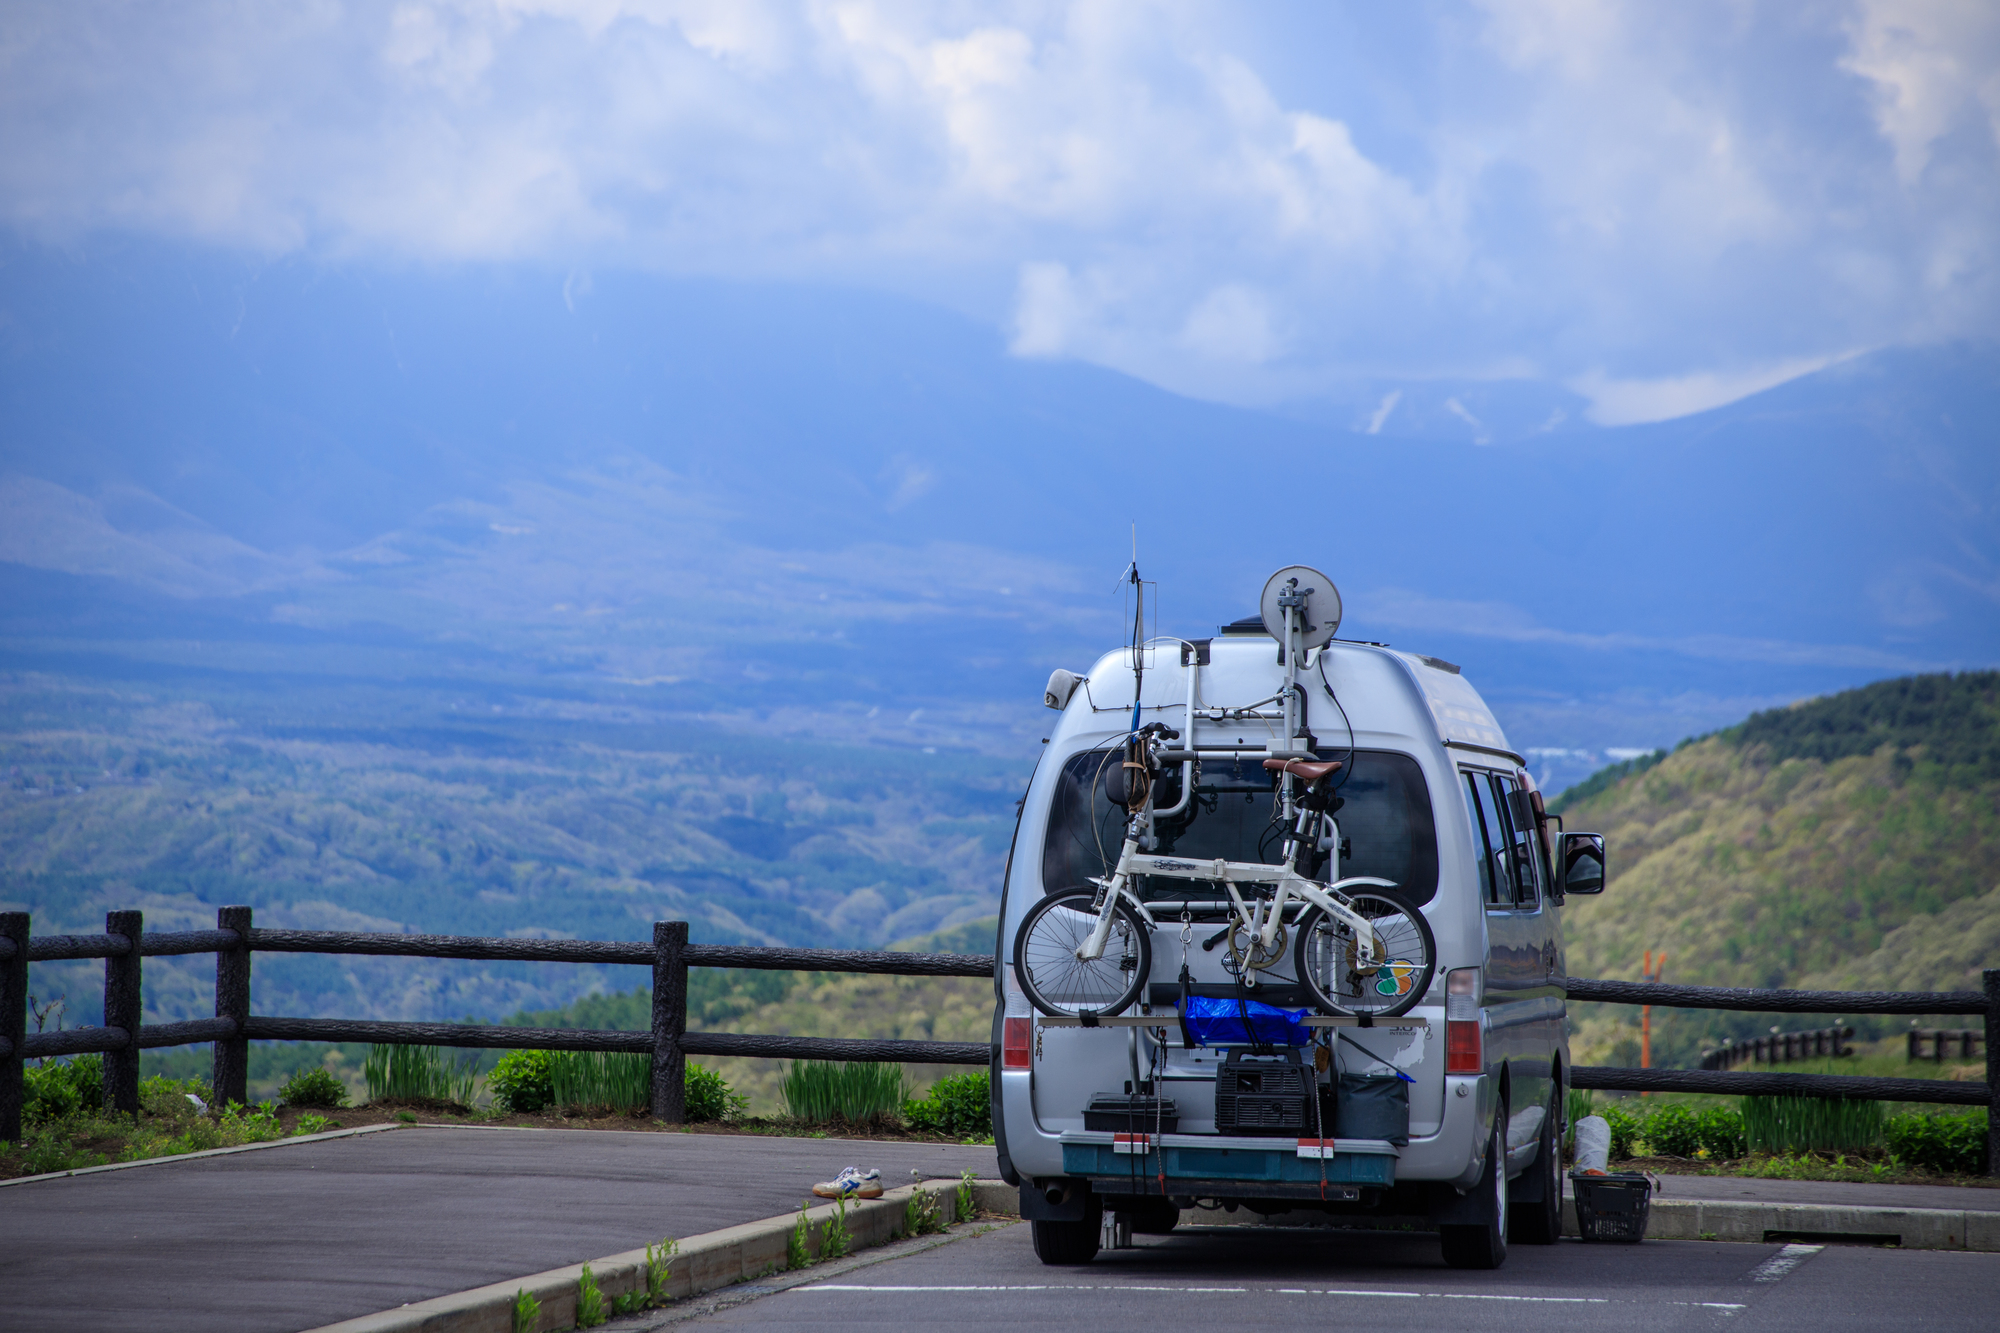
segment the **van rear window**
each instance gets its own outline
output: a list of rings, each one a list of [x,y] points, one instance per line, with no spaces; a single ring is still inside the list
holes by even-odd
[[[1439,859],[1431,803],[1422,770],[1411,756],[1391,751],[1355,751],[1338,792],[1344,802],[1334,816],[1349,847],[1340,864],[1341,876],[1371,875],[1391,881],[1416,904],[1426,903],[1436,894]],[[1283,832],[1273,821],[1275,785],[1257,755],[1237,760],[1210,760],[1199,766],[1194,800],[1182,815],[1159,820],[1160,852],[1199,860],[1217,858],[1275,864],[1282,858]],[[1047,893],[1085,887],[1091,877],[1108,875],[1116,863],[1124,832],[1125,811],[1109,797],[1123,756],[1122,746],[1076,754],[1066,762],[1059,778],[1043,850],[1042,881]],[[1225,898],[1220,888],[1177,879],[1142,877],[1137,887],[1142,900]],[[1177,768],[1164,777],[1155,796],[1156,806],[1172,806],[1180,797]],[[1302,861],[1301,869],[1324,881],[1327,868],[1323,861],[1310,867]],[[1345,749],[1321,752],[1322,759],[1350,759]]]

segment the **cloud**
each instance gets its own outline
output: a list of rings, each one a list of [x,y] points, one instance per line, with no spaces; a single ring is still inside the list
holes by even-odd
[[[111,232],[361,263],[464,262],[819,281],[887,288],[985,314],[1023,355],[1083,357],[1185,392],[1248,402],[1296,397],[1357,377],[1467,375],[1503,362],[1555,380],[1602,377],[1601,419],[1698,402],[1769,369],[1910,339],[2000,334],[2000,18],[1983,0],[1857,0],[1815,9],[1751,0],[1726,10],[1594,0],[1465,0],[1432,8],[1014,0],[931,6],[888,0],[374,0],[249,8],[219,0],[140,8],[101,0],[20,0],[0,41],[0,219],[17,234],[72,247]]]
[[[1940,141],[1961,128],[2000,141],[2000,9],[1982,0],[1862,0],[1846,25],[1852,46],[1840,65],[1874,84],[1874,115],[1881,134],[1893,147],[1897,174],[1906,186],[1922,178]]]
[[[1569,386],[1592,402],[1585,415],[1599,425],[1614,426],[1668,420],[1725,405],[1826,367],[1845,357],[1832,355],[1789,360],[1772,365],[1752,366],[1728,372],[1708,372],[1655,379],[1614,379],[1594,370],[1571,380]]]

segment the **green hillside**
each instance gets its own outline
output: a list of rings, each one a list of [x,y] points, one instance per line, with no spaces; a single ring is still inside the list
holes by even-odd
[[[100,930],[106,909],[139,907],[153,930],[212,927],[216,905],[248,902],[263,926],[644,940],[656,919],[689,919],[696,940],[867,948],[992,913],[1025,766],[980,754],[772,739],[689,720],[647,691],[533,696],[493,686],[194,691],[17,674],[0,683],[0,907],[32,912],[37,933]],[[260,1013],[450,1020],[559,1005],[584,992],[629,986],[632,970],[267,954],[256,961],[255,1002]],[[165,1021],[212,1013],[212,962],[161,958],[146,962],[148,1020]],[[95,1022],[101,980],[87,963],[35,965],[31,986],[39,996],[66,995],[68,1022]]]
[[[1573,975],[1637,979],[1646,949],[1665,949],[1667,981],[1726,986],[1974,990],[1981,966],[2000,966],[2000,672],[1903,678],[1757,715],[1740,725],[1635,764],[1613,781],[1587,784],[1556,802],[1569,828],[1602,831],[1609,839],[1612,879],[1601,899],[1572,899],[1567,913],[1568,967]],[[1683,1063],[1720,1038],[1752,1035],[1773,1023],[1806,1027],[1813,1019],[1655,1010],[1655,1063]],[[1578,1060],[1584,1063],[1633,1063],[1634,1010],[1611,1006],[1579,1006]],[[1892,1022],[1855,1020],[1866,1032],[1887,1032]]]

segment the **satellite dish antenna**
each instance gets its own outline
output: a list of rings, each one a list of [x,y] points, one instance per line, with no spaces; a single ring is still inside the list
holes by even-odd
[[[1281,644],[1286,643],[1286,613],[1280,599],[1288,594],[1295,594],[1302,599],[1299,605],[1300,648],[1309,650],[1324,647],[1336,633],[1342,618],[1342,601],[1336,586],[1324,573],[1307,566],[1291,566],[1279,570],[1267,581],[1260,599],[1261,620],[1266,630]]]

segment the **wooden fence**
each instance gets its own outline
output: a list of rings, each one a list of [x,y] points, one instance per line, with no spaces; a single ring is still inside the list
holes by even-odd
[[[108,1109],[137,1111],[140,1050],[195,1043],[214,1042],[214,1092],[218,1102],[246,1101],[247,1045],[250,1040],[348,1041],[489,1048],[629,1051],[653,1056],[652,1115],[667,1124],[683,1122],[685,1057],[699,1055],[985,1065],[995,1056],[989,1043],[872,1040],[686,1032],[687,968],[691,966],[929,976],[992,977],[993,956],[691,944],[686,922],[657,922],[650,943],[255,929],[250,907],[223,907],[215,930],[147,934],[139,911],[110,912],[102,935],[31,937],[27,913],[0,913],[0,1140],[20,1138],[25,1059],[102,1051]],[[271,1017],[251,1013],[251,959],[254,952],[382,955],[489,960],[624,964],[652,969],[652,1024],[649,1032],[539,1029],[507,1026]],[[1982,992],[1848,992],[1720,988],[1568,978],[1570,1000],[1761,1013],[1983,1015],[1987,1069],[1984,1083],[1767,1072],[1574,1067],[1567,1078],[1578,1089],[1833,1097],[1988,1107],[1988,1174],[2000,1174],[2000,1115],[1991,1110],[2000,1080],[2000,968],[1984,971]],[[104,1026],[30,1035],[25,1032],[28,963],[102,957],[105,967]],[[216,956],[215,1018],[151,1025],[141,1023],[142,958],[204,953]]]
[[[218,1104],[245,1101],[249,1040],[347,1041],[457,1047],[635,1052],[653,1056],[652,1115],[671,1125],[684,1121],[685,1057],[706,1055],[986,1065],[992,1056],[988,1043],[842,1039],[685,1031],[687,970],[700,967],[991,978],[994,964],[990,955],[803,949],[691,944],[686,922],[655,922],[652,943],[584,941],[259,929],[249,907],[224,907],[214,931],[146,933],[139,911],[110,912],[102,935],[30,937],[28,913],[0,913],[0,1139],[20,1139],[25,1059],[92,1052],[104,1053],[106,1109],[137,1111],[140,1050],[214,1042],[213,1090]],[[489,1025],[320,1019],[256,1015],[251,1012],[251,955],[276,952],[633,965],[652,969],[651,1031],[568,1030]],[[104,1026],[30,1035],[26,1030],[27,963],[103,957],[105,969]],[[160,1024],[141,1023],[142,958],[203,953],[216,955],[215,1018]]]
[[[1850,1026],[1778,1033],[1736,1041],[1725,1047],[1703,1051],[1698,1068],[1705,1070],[1728,1070],[1741,1063],[1781,1063],[1818,1058],[1847,1058],[1853,1055],[1850,1044],[1856,1030]]]
[[[1976,1048],[1986,1043],[1985,1033],[1976,1029],[1962,1029],[1950,1030],[1913,1028],[1907,1034],[1907,1059],[1911,1061],[1926,1059],[1940,1063],[1955,1054],[1961,1059],[1970,1060],[1980,1053]],[[1923,1052],[1927,1042],[1929,1046],[1928,1056]]]

